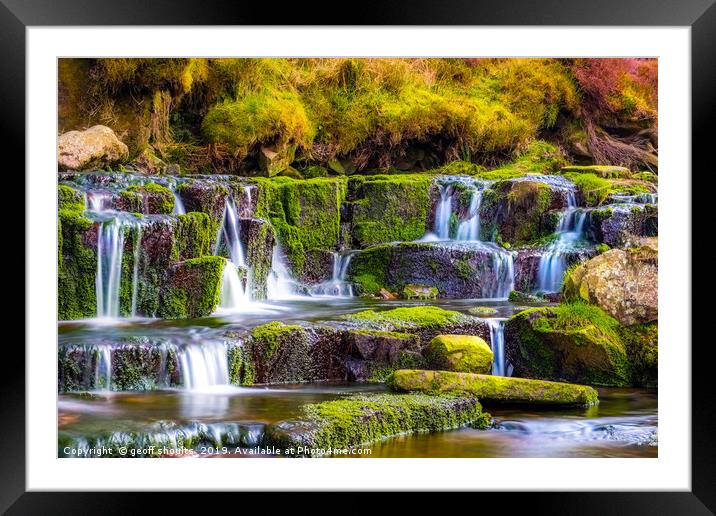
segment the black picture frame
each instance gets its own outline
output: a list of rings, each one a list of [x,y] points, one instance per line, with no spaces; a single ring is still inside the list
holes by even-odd
[[[146,25],[333,25],[470,25],[645,26],[687,26],[691,28],[692,114],[692,168],[713,174],[709,126],[716,117],[716,0],[545,0],[530,2],[523,0],[471,0],[362,1],[360,6],[339,17],[334,14],[349,6],[319,2],[290,9],[269,4],[222,0],[123,0],[112,2],[92,0],[0,0],[0,46],[2,50],[0,92],[2,143],[18,159],[14,170],[25,170],[24,153],[16,151],[25,148],[25,65],[26,49],[25,30],[27,26]],[[707,340],[692,347],[692,468],[690,492],[592,493],[535,493],[509,494],[510,504],[528,503],[531,511],[565,514],[713,514],[716,510],[716,443],[710,423],[715,417]],[[49,514],[60,513],[91,514],[117,514],[135,511],[146,502],[147,494],[127,496],[123,493],[25,493],[25,354],[23,348],[7,339],[1,376],[3,399],[0,409],[4,437],[0,442],[0,509],[11,514]],[[481,511],[493,504],[504,507],[506,494],[481,493],[479,498]],[[25,268],[23,251],[15,251],[13,269]],[[247,507],[253,505],[251,497],[242,495],[241,503]],[[340,505],[351,507],[351,495],[346,495]],[[688,349],[690,342],[666,343]],[[15,192],[24,191],[24,182],[17,181]],[[182,503],[183,498],[174,495],[167,502]],[[703,309],[694,304],[695,320]]]

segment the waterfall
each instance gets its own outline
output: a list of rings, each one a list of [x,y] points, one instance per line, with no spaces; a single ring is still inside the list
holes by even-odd
[[[311,291],[311,295],[317,295],[339,297],[353,297],[353,290],[352,285],[345,280],[348,267],[352,258],[352,254],[341,255],[340,253],[334,252],[332,255],[332,278],[328,281],[322,283],[314,287]]]
[[[504,345],[504,328],[506,319],[496,318],[483,319],[488,326],[490,331],[490,338],[491,348],[493,352],[494,359],[493,357],[492,375],[499,376],[510,376],[506,367],[506,363]]]
[[[440,200],[436,211],[434,231],[438,238],[442,240],[446,240],[450,239],[449,231],[450,227],[450,221],[452,213],[452,199],[453,187],[450,183],[444,185],[440,185]]]
[[[108,192],[98,191],[87,191],[86,194],[86,205],[89,210],[97,212],[101,212],[107,209],[108,200],[112,198],[112,194]]]
[[[101,223],[98,230],[97,251],[97,270],[95,283],[96,287],[97,311],[97,318],[119,318],[119,298],[122,269],[125,229],[125,225],[119,219],[115,218]]]
[[[560,290],[567,264],[567,255],[576,248],[576,244],[583,238],[584,226],[587,215],[586,211],[577,209],[574,202],[574,194],[570,191],[571,195],[568,199],[568,207],[562,214],[556,231],[557,239],[541,254],[538,271],[538,285],[537,290],[543,292],[556,292]]]
[[[512,253],[508,252],[498,252],[493,252],[492,259],[492,266],[495,282],[494,287],[488,298],[508,299],[509,293],[514,289],[514,257]]]
[[[239,270],[233,262],[227,260],[224,265],[222,275],[220,290],[220,298],[219,311],[234,312],[244,308],[251,303],[250,297],[250,288],[244,289],[239,274]]]
[[[267,295],[268,299],[287,299],[299,297],[304,297],[299,294],[297,283],[293,279],[287,266],[284,261],[282,252],[277,242],[273,247],[271,267],[267,281]]]
[[[479,213],[482,197],[482,191],[477,189],[473,191],[469,208],[469,212],[470,218],[460,223],[458,227],[457,235],[456,239],[462,241],[479,241],[480,223],[480,217]]]
[[[112,362],[112,350],[110,345],[100,345],[95,347],[96,354],[95,371],[95,390],[111,390]]]
[[[231,261],[235,266],[245,266],[244,254],[240,238],[240,221],[238,212],[233,197],[229,197],[226,202],[223,218],[216,245],[215,255],[219,255],[219,250],[222,243],[227,247]]]
[[[186,211],[182,201],[175,188],[172,188],[171,191],[175,199],[173,213],[175,215],[179,215],[186,214]]]
[[[179,362],[182,374],[184,388],[190,390],[196,390],[214,386],[229,385],[228,357],[226,344],[205,342],[200,345],[188,345],[178,350]]]

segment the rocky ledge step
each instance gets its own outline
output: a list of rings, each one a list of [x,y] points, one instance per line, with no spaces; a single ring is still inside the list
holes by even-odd
[[[588,386],[557,382],[493,376],[480,374],[422,370],[397,370],[390,380],[391,387],[398,391],[418,391],[440,393],[468,392],[485,402],[511,403],[531,405],[582,406],[590,406],[598,403],[598,395],[596,390]]]
[[[415,433],[445,431],[469,425],[478,428],[486,428],[490,423],[490,415],[482,411],[482,407],[475,397],[467,394],[429,395],[425,394],[376,394],[352,396],[344,399],[302,406],[302,415],[295,419],[283,421],[268,426],[265,433],[265,442],[270,445],[295,449],[298,456],[318,456],[330,449],[336,451],[367,444],[390,437]]]

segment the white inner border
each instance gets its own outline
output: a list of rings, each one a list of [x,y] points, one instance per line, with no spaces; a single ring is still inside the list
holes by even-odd
[[[690,490],[691,418],[690,196],[691,166],[690,28],[686,27],[658,28],[483,28],[247,28],[225,27],[197,28],[81,28],[33,27],[27,28],[27,258],[27,422],[27,490],[234,489],[350,489],[577,490]],[[352,460],[330,459],[157,460],[147,459],[123,460],[106,459],[80,460],[57,459],[56,378],[56,190],[56,58],[64,56],[328,56],[659,56],[660,204],[660,258],[659,457],[652,459],[625,458],[559,459],[388,459]]]

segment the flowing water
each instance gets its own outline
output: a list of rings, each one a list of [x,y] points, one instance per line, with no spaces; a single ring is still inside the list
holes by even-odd
[[[352,284],[346,281],[346,274],[353,254],[342,254],[335,252],[332,255],[332,276],[330,280],[321,283],[313,287],[310,291],[311,295],[316,296],[345,297],[353,297],[353,288]]]
[[[492,375],[499,376],[511,376],[511,367],[506,362],[504,344],[504,332],[505,318],[488,318],[484,320],[490,329],[490,343],[494,358],[493,357]]]

